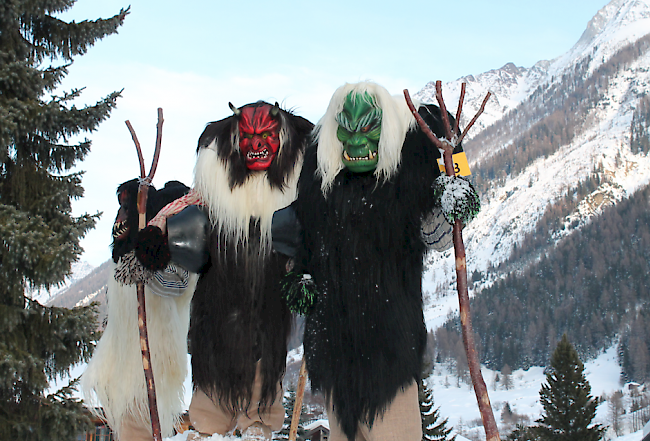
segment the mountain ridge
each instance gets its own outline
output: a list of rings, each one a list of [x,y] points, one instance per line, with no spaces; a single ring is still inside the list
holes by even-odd
[[[559,244],[602,215],[603,209],[627,199],[650,182],[650,159],[647,152],[631,148],[631,124],[650,93],[650,0],[614,0],[599,11],[590,22],[579,41],[567,53],[548,62],[537,62],[538,75],[533,82],[528,69],[507,65],[497,71],[466,78],[475,79],[467,93],[477,97],[464,106],[469,117],[487,89],[495,91],[496,102],[487,107],[491,112],[481,128],[472,134],[466,145],[474,180],[481,194],[483,206],[477,218],[464,231],[469,273],[474,282],[470,295],[479,297],[496,282],[515,272],[522,273],[556,248]],[[428,269],[423,279],[427,302],[425,316],[431,330],[456,320],[457,310],[452,253],[428,256]],[[529,255],[521,254],[521,243],[530,235],[543,238],[546,250],[530,250]],[[552,228],[546,224],[547,210],[570,198],[573,202],[564,210],[554,209],[559,217]],[[453,98],[461,80],[443,85],[443,93]],[[429,83],[416,97],[424,101],[434,102]],[[515,249],[522,258],[503,267]],[[585,192],[585,184],[591,180],[596,185]],[[452,101],[447,98],[447,107],[453,113]],[[646,116],[645,122],[646,136],[649,123]],[[643,304],[650,299],[639,299]],[[474,321],[486,319],[479,316]]]
[[[568,188],[584,179],[598,166],[602,166],[611,181],[625,189],[626,194],[632,193],[650,179],[650,164],[647,158],[632,153],[623,148],[629,140],[628,133],[633,111],[639,96],[648,92],[650,81],[650,76],[644,66],[650,65],[650,57],[648,51],[621,74],[615,76],[610,82],[611,95],[607,97],[609,103],[600,103],[590,110],[583,123],[586,127],[568,144],[557,146],[555,152],[547,157],[537,159],[525,167],[521,174],[512,178],[506,176],[503,184],[486,189],[484,205],[478,219],[466,229],[467,242],[477,242],[475,237],[488,238],[487,233],[481,231],[486,227],[492,227],[498,218],[495,211],[503,212],[514,211],[513,215],[507,215],[508,223],[528,213],[527,219],[534,222],[545,205],[556,199]],[[477,167],[491,155],[513,142],[509,140],[496,145],[481,145],[477,157],[469,157],[472,168]],[[488,87],[468,84],[467,95],[479,96],[474,102],[481,100]],[[599,12],[597,16],[613,4],[624,5],[642,3],[645,9],[650,9],[647,1],[629,0],[615,0]],[[490,126],[505,118],[511,120],[516,119],[516,111],[510,109],[503,114],[491,116],[494,120]],[[546,192],[550,194],[533,210],[527,207],[533,195],[540,195]],[[425,94],[431,91],[428,83],[416,96],[423,101],[434,102],[433,96]],[[443,92],[453,99],[458,81],[443,85]],[[506,200],[516,197],[514,188],[524,191],[525,197],[519,197],[517,203],[501,204]],[[631,69],[641,74],[633,81],[625,81],[625,72],[631,77]],[[468,118],[472,116],[471,105],[466,101],[464,113]],[[482,271],[487,267],[487,259],[483,258],[476,262]],[[543,86],[550,90],[555,86],[553,81],[536,86],[537,91]],[[467,150],[471,150],[471,144],[476,137],[476,133],[467,142]],[[571,179],[562,179],[562,174],[569,175]],[[544,179],[544,175],[553,177],[553,182],[549,179]],[[472,95],[471,86],[478,92]],[[446,102],[456,102],[447,98]],[[635,87],[643,89],[633,91]],[[531,191],[523,190],[530,187]],[[448,104],[448,109],[454,109]]]

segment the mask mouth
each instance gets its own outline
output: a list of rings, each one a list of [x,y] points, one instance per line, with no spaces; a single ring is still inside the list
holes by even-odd
[[[262,150],[258,151],[252,151],[252,150],[247,153],[246,158],[247,161],[252,161],[263,160],[268,158],[270,154],[268,148],[263,148]]]
[[[264,148],[258,151],[249,150],[246,154],[245,159],[246,167],[251,170],[265,170],[269,168],[275,156],[272,152],[268,147],[264,147]]]
[[[348,148],[343,150],[342,157],[343,166],[353,173],[366,173],[375,170],[378,164],[378,151],[367,148],[363,149],[354,150],[351,156]]]
[[[373,161],[375,160],[377,156],[377,152],[370,151],[364,156],[352,156],[354,157],[349,156],[348,152],[344,150],[343,155],[343,157],[345,161],[349,162],[362,161]]]
[[[112,236],[114,240],[121,240],[125,239],[128,235],[128,232],[129,228],[126,222],[127,221],[116,221],[113,226],[112,232]]]

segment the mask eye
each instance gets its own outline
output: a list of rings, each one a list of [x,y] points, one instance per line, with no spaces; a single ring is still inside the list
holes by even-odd
[[[351,132],[346,129],[342,126],[339,126],[337,130],[337,138],[342,142],[349,138],[352,135]]]
[[[366,133],[370,131],[372,127],[370,126],[372,125],[368,125],[363,127],[362,126],[361,131],[362,133]]]
[[[269,135],[269,133],[268,132],[264,132],[262,135],[263,140],[264,139],[267,139]]]

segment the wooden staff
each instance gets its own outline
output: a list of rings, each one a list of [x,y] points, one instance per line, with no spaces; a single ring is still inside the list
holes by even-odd
[[[467,278],[467,270],[465,249],[462,237],[462,225],[460,220],[456,220],[453,226],[453,238],[459,300],[461,325],[463,340],[474,390],[476,395],[486,436],[486,441],[499,441],[500,437],[489,399],[487,388],[481,373],[479,360],[475,348],[474,335],[471,323]],[[443,151],[443,156],[446,174],[450,176],[455,176],[452,155],[455,146],[459,145],[469,130],[483,111],[491,94],[488,92],[479,110],[460,136],[458,136],[458,128],[465,91],[465,83],[461,88],[461,94],[454,128],[451,127],[442,95],[441,81],[436,81],[436,96],[441,112],[445,134],[445,139],[440,139],[434,135],[429,127],[419,114],[415,108],[407,90],[405,88],[404,93],[408,106],[424,132],[434,144],[438,148]]]
[[[152,429],[153,437],[154,441],[162,441],[161,429],[156,398],[155,385],[151,363],[151,357],[147,332],[144,283],[138,281],[137,286],[138,312],[138,322],[142,359],[146,383]],[[163,118],[162,113],[162,109],[158,108],[157,136],[153,161],[149,174],[145,177],[145,170],[143,157],[139,141],[133,128],[129,120],[125,121],[136,147],[140,166],[140,181],[138,191],[137,205],[139,217],[139,230],[143,229],[146,225],[146,209],[149,185],[150,186],[157,167],[161,146]]]
[[[306,383],[307,374],[306,367],[306,361],[304,351],[303,352],[303,357],[299,373],[299,378],[296,395],[289,434],[289,441],[296,441],[298,426],[302,410],[302,405]]]

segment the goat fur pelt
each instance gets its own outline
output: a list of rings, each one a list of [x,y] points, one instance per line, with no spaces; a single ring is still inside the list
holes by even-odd
[[[337,92],[326,114],[316,127],[317,136],[307,151],[298,187],[299,196],[294,206],[303,229],[303,249],[296,263],[312,275],[319,292],[312,314],[307,317],[304,338],[307,366],[312,388],[325,393],[345,434],[353,441],[359,424],[371,425],[401,389],[419,380],[426,340],[426,331],[422,308],[421,278],[426,247],[422,239],[421,224],[436,206],[432,188],[440,173],[438,165],[439,151],[423,133],[408,110],[403,97],[387,97],[371,85],[363,84],[357,91],[367,91],[377,97],[383,112],[379,157],[388,160],[374,171],[355,175],[340,164],[342,147],[335,134],[337,125],[334,119],[351,87]],[[420,105],[419,112],[438,137],[443,135],[439,107],[432,105]]]
[[[295,199],[297,181],[309,135],[313,126],[308,120],[279,109],[280,133],[280,147],[276,158],[267,170],[252,171],[246,168],[239,146],[238,119],[235,115],[208,125],[199,140],[194,186],[209,213],[211,224],[210,259],[198,282],[192,306],[190,334],[190,347],[194,388],[200,389],[215,402],[232,409],[248,409],[256,370],[256,362],[260,363],[262,378],[261,406],[271,404],[275,398],[277,385],[284,373],[286,360],[286,346],[291,324],[291,314],[279,294],[281,276],[285,273],[286,257],[273,253],[271,247],[271,221],[274,212],[289,205]],[[246,106],[262,106],[268,103],[259,102]]]
[[[130,419],[151,430],[151,423],[138,329],[138,303],[135,285],[123,285],[114,280],[115,263],[111,262],[108,290],[108,322],[93,356],[81,378],[81,385],[84,399],[95,412],[105,412],[97,415],[106,420],[119,439],[123,421]],[[187,339],[190,303],[198,276],[192,273],[187,288],[180,297],[164,297],[153,294],[145,285],[145,299],[149,345],[162,435],[166,437],[173,435],[173,429],[177,427],[184,409],[183,405],[184,391],[183,383],[188,374],[187,363]]]

